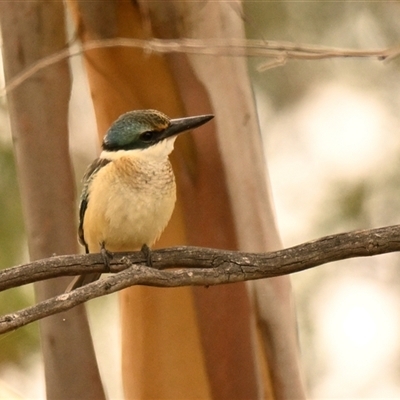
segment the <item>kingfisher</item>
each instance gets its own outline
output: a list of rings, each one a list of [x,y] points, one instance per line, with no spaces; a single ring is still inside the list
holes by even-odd
[[[211,120],[214,115],[204,115],[172,119],[157,110],[134,110],[121,115],[111,126],[104,137],[100,156],[89,165],[83,177],[83,187],[80,201],[78,234],[80,243],[84,246],[86,253],[103,253],[106,264],[109,253],[149,249],[159,237],[170,220],[176,202],[176,187],[174,174],[168,156],[172,152],[177,135],[198,127]],[[90,273],[76,277],[66,290],[69,291],[99,279],[101,273]]]

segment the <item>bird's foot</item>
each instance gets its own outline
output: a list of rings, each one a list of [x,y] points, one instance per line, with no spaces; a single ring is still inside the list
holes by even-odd
[[[105,242],[103,242],[100,244],[101,248],[100,252],[102,256],[104,264],[106,268],[106,272],[111,272],[110,265],[110,261],[113,257],[113,254],[105,248]]]
[[[141,247],[141,252],[142,252],[145,258],[147,266],[152,268],[153,266],[151,255],[151,251],[147,244],[143,244],[142,249]]]

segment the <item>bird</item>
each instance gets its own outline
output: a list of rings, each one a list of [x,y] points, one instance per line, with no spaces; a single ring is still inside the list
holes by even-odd
[[[78,238],[86,253],[102,253],[107,265],[107,257],[114,252],[148,250],[160,236],[170,220],[176,202],[176,187],[174,174],[168,156],[173,150],[175,140],[179,134],[197,128],[215,117],[210,114],[172,119],[158,110],[131,110],[120,116],[110,127],[103,138],[101,155],[89,165],[82,179],[83,186],[80,200]],[[66,290],[68,292],[101,278],[101,273],[89,273],[75,277]]]

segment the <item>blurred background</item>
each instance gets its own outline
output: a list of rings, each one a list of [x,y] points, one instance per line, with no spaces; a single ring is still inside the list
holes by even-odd
[[[258,69],[266,60],[249,58],[249,72],[252,78],[264,138],[265,150],[280,231],[285,248],[328,234],[400,223],[399,211],[400,207],[400,59],[385,63],[372,59],[349,59],[312,61],[289,61],[286,65],[260,73]],[[342,261],[292,275],[298,315],[300,344],[309,397],[313,399],[327,399],[400,398],[399,339],[400,335],[399,254]],[[400,2],[301,2],[258,2],[244,1],[244,18],[248,38],[364,49],[383,48],[400,45]],[[27,252],[5,98],[0,98],[0,267],[4,268],[26,262]],[[36,323],[0,337],[0,398],[44,398],[44,383]],[[79,56],[71,59],[74,81],[70,110],[70,145],[79,193],[80,179],[86,166],[98,153],[96,130],[88,87]],[[90,302],[89,308],[101,308],[101,318],[92,319],[95,346],[103,350],[97,354],[108,361],[99,363],[108,370],[101,371],[108,387],[121,399],[118,308],[116,295]],[[2,314],[30,305],[34,300],[32,287],[24,287],[0,294],[0,310]]]

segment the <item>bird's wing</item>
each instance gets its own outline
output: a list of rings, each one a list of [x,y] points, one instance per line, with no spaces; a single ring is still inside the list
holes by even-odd
[[[80,200],[79,217],[79,223],[78,234],[80,243],[85,247],[86,254],[90,252],[87,244],[84,238],[84,232],[83,227],[84,217],[87,207],[89,200],[89,191],[90,185],[98,171],[106,165],[112,161],[104,158],[98,158],[92,162],[87,169],[82,179],[83,183],[83,187],[81,196]]]

